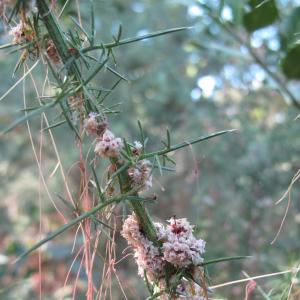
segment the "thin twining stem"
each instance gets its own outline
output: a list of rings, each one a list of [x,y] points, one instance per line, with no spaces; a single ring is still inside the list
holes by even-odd
[[[255,276],[247,278],[234,281],[232,281],[216,285],[208,287],[212,290],[215,289],[221,288],[227,286],[228,286],[245,282],[258,279],[271,277],[295,272],[295,268],[293,268],[288,270],[279,272],[266,274],[262,275]]]
[[[125,200],[130,196],[134,195],[135,194],[139,191],[141,187],[140,186],[134,188],[126,193],[122,194],[119,195],[106,200],[104,203],[102,202],[97,205],[92,209],[83,213],[77,217],[73,219],[68,223],[62,226],[48,235],[48,236],[36,244],[28,250],[21,255],[17,260],[19,260],[25,257],[29,254],[36,250],[43,245],[57,236],[61,234],[75,225],[90,217],[107,206],[108,206],[115,203],[119,203],[123,200]]]

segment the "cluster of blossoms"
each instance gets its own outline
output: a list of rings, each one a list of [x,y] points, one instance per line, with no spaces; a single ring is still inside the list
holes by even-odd
[[[84,121],[83,125],[87,135],[92,136],[96,136],[96,140],[95,153],[102,157],[117,157],[120,153],[120,151],[124,144],[122,139],[114,136],[114,135],[111,131],[107,129],[108,125],[107,122],[100,121],[98,114],[92,112]],[[130,177],[133,186],[143,186],[147,188],[153,187],[152,186],[151,164],[148,160],[144,159],[139,161],[133,166],[128,169],[128,176]],[[132,151],[133,155],[137,156],[141,154],[143,147],[141,143],[135,140]]]
[[[159,251],[158,247],[154,246],[152,242],[146,238],[142,232],[138,221],[135,215],[133,214],[126,219],[123,225],[123,228],[121,233],[123,237],[127,240],[128,244],[133,247],[134,251],[134,256],[138,265],[138,272],[140,276],[144,277],[144,273],[146,271],[147,277],[150,281],[154,281],[159,277],[163,276],[163,269],[165,264],[162,260]]]
[[[35,33],[31,26],[22,21],[10,30],[10,35],[14,36],[13,37],[13,43],[16,44],[20,44],[33,41],[34,37],[35,37]]]
[[[113,133],[109,130],[105,130],[105,131],[102,136],[102,137],[99,138],[95,147],[95,153],[102,157],[116,157],[119,155],[120,151],[123,146],[123,142],[121,138],[117,137],[115,137]]]
[[[128,170],[128,174],[132,181],[133,185],[143,185],[147,188],[153,187],[152,186],[152,185],[151,164],[149,160],[144,159],[139,161],[138,161],[135,166],[130,167]]]
[[[84,121],[83,125],[87,135],[92,136],[101,136],[107,128],[108,126],[107,122],[99,121],[99,116],[97,113],[91,112],[87,118]],[[77,97],[71,97],[73,98],[69,99],[69,104],[77,105],[76,101],[78,101]]]
[[[203,260],[202,255],[205,250],[205,241],[195,238],[193,234],[193,226],[185,219],[177,219],[173,218],[169,220],[169,224],[165,227],[160,223],[155,223],[158,239],[161,243],[161,247],[157,247],[149,240],[144,235],[139,224],[138,220],[135,215],[131,215],[125,220],[121,234],[134,249],[134,255],[139,271],[139,275],[144,276],[145,272],[148,279],[153,282],[162,282],[165,275],[163,270],[167,263],[173,265],[175,269],[193,266],[198,266]],[[189,299],[202,300],[202,288],[194,284],[186,282],[182,279],[177,288],[177,292],[181,295],[189,295]]]
[[[179,270],[184,269],[192,269],[198,266],[203,260],[202,256],[205,248],[205,242],[200,239],[196,239],[193,233],[193,226],[185,219],[179,219],[171,218],[167,227],[160,223],[155,223],[158,245],[147,238],[144,233],[141,227],[137,216],[133,214],[126,219],[121,233],[128,243],[134,250],[134,255],[138,268],[138,274],[143,277],[146,276],[149,281],[156,284],[158,288],[162,291],[166,290],[166,275],[165,271],[167,267],[171,267],[174,272],[172,276],[176,277],[175,273]],[[107,123],[100,120],[99,114],[91,113],[84,121],[84,128],[87,134],[96,137],[95,153],[102,157],[116,157],[120,155],[121,148],[123,147],[123,141],[120,137],[115,137],[113,133],[107,129]],[[132,186],[144,186],[148,188],[152,186],[151,163],[145,159],[135,161],[137,162],[127,170]],[[178,278],[174,284],[175,293],[181,297],[197,300],[203,300],[203,289],[194,283],[187,281],[183,278]],[[132,147],[132,154],[135,156],[141,156],[143,149],[143,145],[136,141]],[[167,294],[161,294],[160,300],[168,299]]]
[[[163,242],[162,250],[163,250],[164,259],[169,262],[175,266],[179,267],[183,267],[191,264],[195,265],[199,265],[203,260],[201,256],[205,251],[205,242],[201,239],[196,239],[193,233],[193,228],[190,224],[185,218],[179,219],[171,218],[168,225],[160,238]]]
[[[88,117],[84,121],[84,125],[83,123],[84,128],[88,135],[97,137],[96,141],[95,152],[98,155],[102,157],[116,157],[119,155],[120,151],[123,146],[123,142],[121,138],[115,136],[111,131],[107,129],[108,125],[106,121],[99,121],[98,114],[94,113],[90,113]]]

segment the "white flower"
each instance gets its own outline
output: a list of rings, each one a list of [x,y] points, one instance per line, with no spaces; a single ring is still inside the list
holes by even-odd
[[[140,155],[141,152],[143,148],[143,145],[138,141],[134,141],[133,145],[134,147],[133,151],[132,151],[134,155]]]
[[[95,147],[95,153],[102,157],[116,157],[119,155],[120,151],[123,146],[123,142],[121,138],[116,138],[112,132],[108,130],[106,130],[101,138],[99,138],[97,143]]]
[[[154,246],[152,242],[147,239],[146,238],[141,245],[142,246],[135,249],[135,254],[134,254],[138,268],[138,274],[142,277],[144,277],[146,271],[146,273],[148,280],[152,282],[155,281],[162,276],[165,263],[162,260],[158,248]]]
[[[134,141],[134,147],[139,150],[142,149],[143,146],[142,145],[139,141]]]

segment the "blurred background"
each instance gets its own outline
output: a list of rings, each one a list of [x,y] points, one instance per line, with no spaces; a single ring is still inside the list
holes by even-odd
[[[171,131],[172,142],[177,143],[216,131],[234,128],[238,131],[177,151],[173,156],[177,163],[176,172],[166,172],[162,178],[158,171],[154,175],[154,188],[149,192],[157,194],[158,200],[148,207],[157,220],[166,220],[173,216],[186,217],[196,226],[197,236],[207,241],[206,259],[249,254],[251,259],[217,264],[208,268],[212,285],[244,278],[243,270],[250,276],[285,271],[300,263],[300,216],[299,183],[295,183],[291,192],[291,203],[282,231],[274,244],[270,244],[278,231],[287,206],[287,199],[275,205],[287,189],[299,166],[300,145],[298,116],[300,99],[300,44],[298,43],[300,30],[300,1],[285,0],[269,1],[249,0],[236,1],[148,0],[93,1],[98,43],[109,43],[122,25],[122,38],[132,37],[171,27],[190,26],[189,30],[118,47],[114,52],[116,63],[113,67],[129,81],[122,81],[109,96],[107,101],[112,104],[121,102],[122,114],[110,117],[110,124],[114,132],[132,141],[138,138],[137,120],[140,120],[149,139],[148,150],[158,149],[167,129]],[[42,199],[42,227],[45,235],[63,223],[43,188],[26,126],[22,125],[0,139],[0,299],[39,299],[39,267],[37,253],[25,260],[13,265],[16,257],[39,240],[39,199]],[[63,288],[67,273],[74,258],[71,252],[75,233],[72,229],[42,248],[43,299],[72,299],[72,286],[79,270],[80,258],[74,263],[67,286]],[[79,183],[78,169],[71,167],[80,156],[73,135],[66,124],[52,130],[70,185],[75,190]],[[65,193],[60,175],[51,176],[57,161],[49,136],[45,133],[43,152],[43,171],[51,194],[62,211],[67,209],[56,195]],[[148,294],[141,278],[137,277],[135,261],[130,257],[118,264],[118,274],[129,299],[144,299]],[[253,293],[250,299],[287,299],[292,275],[287,274],[257,281],[261,290]],[[19,116],[23,107],[21,83],[0,104],[0,129],[5,128]],[[11,76],[19,55],[1,50],[0,55],[1,85],[0,90],[1,95],[16,82],[22,73]],[[217,299],[244,299],[246,283],[215,289],[213,297]],[[70,1],[61,20],[65,29],[74,27],[69,16],[78,17],[76,1]],[[90,25],[90,1],[82,1],[79,6],[83,25]],[[108,89],[112,87],[118,78],[108,72],[94,82]],[[37,146],[40,139],[40,118],[33,118],[30,122],[33,139]],[[84,299],[86,277],[83,270],[79,274],[76,299]],[[36,104],[36,95],[32,84],[27,83],[26,90],[28,103]],[[114,277],[113,280],[113,299],[125,299]],[[293,299],[300,299],[299,275],[294,281]],[[120,256],[127,243],[117,233],[116,239]],[[11,41],[6,27],[2,27],[1,44]],[[38,67],[33,74],[40,85],[44,82]],[[57,1],[57,11],[65,2]],[[94,268],[95,281],[100,276]],[[104,248],[104,243],[100,243],[99,249]]]

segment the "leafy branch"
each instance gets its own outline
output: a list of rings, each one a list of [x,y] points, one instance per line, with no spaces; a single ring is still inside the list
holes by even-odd
[[[153,223],[140,197],[137,196],[141,187],[138,187],[131,189],[126,171],[132,162],[128,162],[123,164],[119,164],[117,159],[113,159],[111,163],[117,164],[118,168],[116,172],[111,175],[111,179],[118,177],[122,193],[118,196],[109,199],[105,199],[97,179],[95,170],[92,166],[92,170],[98,192],[101,202],[91,210],[86,212],[75,218],[68,223],[62,226],[22,254],[19,259],[23,258],[57,236],[61,234],[70,228],[86,219],[87,218],[92,216],[107,206],[113,204],[117,204],[126,199],[130,202],[130,204],[139,218],[141,223],[141,226],[150,240],[157,244],[158,243],[156,235],[156,231]],[[166,149],[151,153],[146,154],[143,156],[148,158],[157,155],[162,155],[175,150],[221,135],[235,131],[233,130],[228,130],[226,131],[221,131],[204,137],[196,138],[183,143],[168,147],[168,150]],[[228,258],[224,258],[203,262],[201,266],[218,262],[226,261],[234,259],[240,259],[247,258],[244,256],[237,256],[239,257]]]

